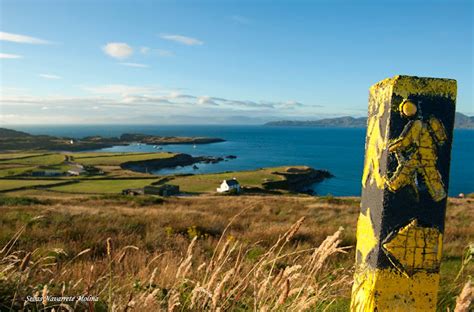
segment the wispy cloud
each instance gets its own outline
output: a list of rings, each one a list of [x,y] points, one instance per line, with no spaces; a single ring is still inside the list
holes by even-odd
[[[173,41],[182,44],[191,46],[202,45],[204,44],[204,42],[198,39],[181,35],[173,34],[162,34],[159,36],[163,39]]]
[[[139,50],[141,54],[146,55],[157,55],[161,57],[169,57],[174,56],[174,53],[171,51],[163,49],[153,49],[149,47],[143,46],[142,45]]]
[[[53,80],[57,80],[62,79],[62,77],[57,75],[51,74],[39,74],[38,76],[42,78]]]
[[[126,43],[118,42],[110,42],[103,46],[102,49],[106,54],[114,58],[119,59],[123,59],[127,58],[133,54],[133,48],[127,44]]]
[[[4,32],[0,32],[0,41],[6,41],[19,43],[34,44],[50,44],[51,42],[49,41],[33,37],[24,35],[10,33]]]
[[[165,57],[170,57],[174,56],[174,53],[172,51],[161,49],[157,49],[155,50],[158,56]]]
[[[0,53],[0,59],[18,59],[23,57],[21,55],[11,54],[4,53]]]
[[[153,87],[143,86],[138,86],[118,84],[110,84],[106,85],[97,86],[89,87],[83,87],[84,90],[91,93],[98,94],[120,95],[137,94],[152,93],[157,91],[158,89]]]
[[[234,15],[230,18],[235,22],[236,22],[240,24],[248,25],[251,24],[252,21],[250,19],[240,15]]]
[[[139,51],[141,52],[139,53],[145,54],[145,55],[149,53],[151,49],[149,47],[143,46],[141,47],[140,47]]]
[[[137,63],[130,63],[127,62],[123,63],[118,63],[121,65],[130,67],[143,68],[148,68],[149,66],[145,64]]]

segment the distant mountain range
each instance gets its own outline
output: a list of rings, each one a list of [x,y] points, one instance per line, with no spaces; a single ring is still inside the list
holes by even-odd
[[[361,128],[366,127],[367,123],[367,117],[362,117],[356,118],[349,116],[343,116],[345,117],[330,118],[315,120],[298,121],[294,120],[286,120],[274,121],[263,124],[266,126],[295,126],[318,127],[330,127],[353,128]],[[455,128],[460,129],[474,129],[474,116],[468,116],[464,114],[457,112],[455,116]]]

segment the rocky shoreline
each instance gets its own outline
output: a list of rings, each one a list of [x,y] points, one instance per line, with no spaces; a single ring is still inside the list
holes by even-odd
[[[287,190],[291,192],[313,194],[313,192],[309,187],[314,184],[335,176],[326,170],[319,170],[309,167],[295,168],[297,167],[290,167],[284,172],[274,172],[272,173],[283,176],[284,178],[283,180],[275,181],[270,181],[263,183],[263,187],[267,190]]]
[[[276,171],[271,173],[283,177],[282,180],[264,182],[261,189],[253,188],[252,191],[258,193],[266,193],[274,191],[279,191],[283,190],[296,193],[314,194],[310,187],[314,184],[334,176],[328,170],[319,170],[309,167],[289,167],[284,171]],[[188,154],[177,154],[172,157],[139,161],[131,161],[121,164],[122,169],[130,170],[143,173],[165,169],[195,165],[201,163],[216,163],[236,157],[231,155],[224,157],[201,156],[195,157]]]

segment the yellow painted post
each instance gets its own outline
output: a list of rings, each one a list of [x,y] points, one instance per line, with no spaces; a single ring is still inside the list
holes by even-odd
[[[436,309],[445,214],[447,199],[451,147],[455,112],[456,80],[402,76],[396,76],[381,81],[370,88],[365,160],[362,181],[362,191],[361,210],[357,226],[356,268],[352,292],[351,311],[435,311]]]

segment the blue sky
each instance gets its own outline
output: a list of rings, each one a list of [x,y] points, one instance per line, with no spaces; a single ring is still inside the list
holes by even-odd
[[[278,119],[314,119],[344,115],[365,116],[369,86],[379,80],[399,74],[453,78],[458,80],[458,111],[473,115],[473,6],[471,1],[212,1],[48,1],[0,0],[0,45],[1,122],[5,124],[73,123],[190,124],[215,123],[253,124]]]

